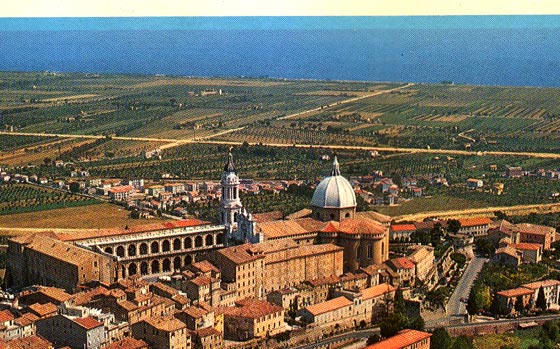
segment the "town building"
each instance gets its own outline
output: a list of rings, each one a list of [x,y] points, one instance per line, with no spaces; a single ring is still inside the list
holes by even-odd
[[[416,274],[415,273],[416,267],[414,263],[410,259],[406,257],[400,257],[398,258],[391,259],[386,262],[387,267],[398,275],[398,285],[402,287],[409,287],[414,286]]]
[[[273,336],[287,330],[284,321],[284,310],[279,306],[263,301],[249,298],[236,302],[235,307],[226,307],[222,309],[224,320],[224,338],[234,340],[246,340],[254,338],[263,338],[267,336]]]
[[[460,224],[460,228],[458,234],[468,235],[473,236],[478,236],[487,234],[489,228],[492,221],[489,217],[476,217],[474,218],[467,218],[459,219]]]
[[[242,206],[239,195],[239,187],[240,183],[233,161],[233,157],[230,151],[228,155],[228,160],[224,168],[224,171],[221,178],[220,218],[220,223],[226,226],[226,229],[230,232],[237,228],[237,215],[241,214],[243,206]]]
[[[133,192],[134,188],[134,187],[130,185],[127,185],[123,186],[116,186],[109,189],[108,190],[109,199],[113,201],[126,201],[131,193]]]
[[[36,321],[36,330],[37,334],[45,338],[56,345],[64,345],[74,348],[95,349],[104,347],[107,343],[107,339],[104,324],[91,317],[80,318],[63,315],[54,316]]]
[[[412,252],[408,255],[408,259],[415,265],[415,277],[422,282],[430,281],[435,275],[437,271],[435,267],[435,261],[434,248],[430,246],[414,246],[411,248]]]
[[[390,241],[394,241],[398,239],[402,241],[408,241],[413,233],[414,233],[418,230],[414,224],[391,224],[389,232],[390,232]]]
[[[188,349],[192,348],[191,337],[184,323],[177,319],[172,317],[158,316],[160,317],[151,317],[146,319],[131,326],[132,334],[134,338],[146,341],[151,349]]]

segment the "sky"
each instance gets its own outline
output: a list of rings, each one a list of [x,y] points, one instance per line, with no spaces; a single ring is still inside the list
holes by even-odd
[[[560,14],[560,1],[554,0],[94,0],[19,0],[15,1],[3,1],[0,17],[121,17],[168,16],[401,16],[450,15],[469,15]]]

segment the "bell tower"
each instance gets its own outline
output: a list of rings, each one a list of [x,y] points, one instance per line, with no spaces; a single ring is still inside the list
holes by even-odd
[[[237,215],[241,213],[243,207],[239,197],[239,179],[236,173],[233,161],[233,157],[230,149],[227,162],[224,169],[221,179],[220,217],[220,222],[228,227],[229,231],[237,227]]]

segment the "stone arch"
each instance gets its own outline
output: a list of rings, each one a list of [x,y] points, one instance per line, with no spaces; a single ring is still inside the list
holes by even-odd
[[[345,215],[345,218],[350,218],[350,214],[348,211]]]
[[[113,249],[110,247],[105,247],[104,252],[109,254],[113,254]]]
[[[141,275],[145,275],[149,274],[148,265],[148,263],[144,261],[140,265],[140,271]]]
[[[120,257],[124,257],[125,253],[125,250],[123,246],[121,245],[119,245],[116,249],[116,255]]]
[[[203,239],[202,236],[196,236],[195,241],[195,247],[202,247],[203,243]]]
[[[171,271],[171,261],[167,258],[165,258],[162,263],[162,270],[163,272],[167,272]]]
[[[185,249],[189,249],[193,247],[193,242],[191,237],[186,237],[184,240],[184,247]]]
[[[130,244],[128,247],[128,256],[136,256],[137,249],[135,244]]]
[[[214,238],[212,234],[208,234],[205,238],[205,246],[212,246],[214,243]]]
[[[173,269],[176,270],[180,270],[181,268],[181,258],[177,256],[177,257],[174,258],[173,263]]]
[[[162,245],[162,252],[166,252],[170,251],[170,241],[168,240],[163,240]]]
[[[160,272],[160,264],[158,260],[155,260],[151,262],[151,272],[152,274],[156,274]]]
[[[128,276],[137,274],[137,265],[135,263],[131,263],[128,267]]]
[[[148,247],[147,243],[142,243],[139,248],[139,253],[140,255],[144,255],[148,254]]]
[[[173,250],[180,250],[181,248],[181,240],[178,238],[177,238],[173,240]]]
[[[151,243],[151,252],[152,254],[157,253],[159,253],[159,243],[156,241],[155,241]]]
[[[186,255],[184,260],[184,264],[185,266],[188,265],[192,264],[193,259],[191,255]]]
[[[332,212],[329,216],[331,220],[334,220],[335,218],[335,214],[333,213]]]
[[[223,239],[224,241],[224,234],[222,233],[218,233],[216,237],[216,244],[222,244],[224,243]]]

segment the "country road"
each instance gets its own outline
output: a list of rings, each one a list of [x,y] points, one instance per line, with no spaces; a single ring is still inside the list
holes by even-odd
[[[376,91],[369,94],[364,95],[333,103],[325,107],[322,106],[308,110],[277,118],[277,120],[284,120],[293,118],[299,116],[318,111],[322,111],[331,107],[337,106],[348,103],[354,102],[359,100],[376,96],[396,91],[413,86],[413,83],[408,83],[408,84],[391,89],[385,90]]]

